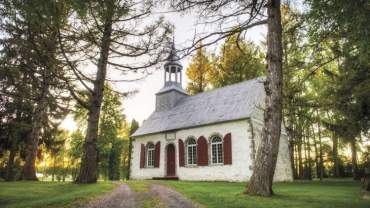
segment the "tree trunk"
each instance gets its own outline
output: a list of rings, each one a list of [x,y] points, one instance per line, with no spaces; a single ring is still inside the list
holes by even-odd
[[[320,168],[320,180],[322,180],[324,176],[324,172],[323,159],[322,142],[321,133],[321,128],[319,115],[317,110],[316,112],[318,117],[318,129],[319,145],[319,151],[320,165],[319,170]]]
[[[273,194],[272,185],[279,148],[279,141],[281,133],[282,109],[282,81],[283,77],[282,72],[282,33],[280,7],[280,0],[269,0],[267,6],[268,21],[267,44],[267,54],[266,58],[267,64],[267,75],[265,83],[265,89],[266,93],[264,117],[264,125],[262,130],[261,139],[254,166],[254,170],[246,190],[246,193],[253,195],[271,196]]]
[[[308,161],[307,178],[310,180],[312,180],[312,171],[311,154],[311,149],[310,138],[311,134],[310,133],[310,129],[308,125],[307,130],[307,154],[308,158],[307,156]]]
[[[299,145],[295,144],[295,150],[294,154],[295,160],[296,161],[295,164],[295,179],[298,179],[299,177],[299,171],[298,173],[299,169],[298,152],[298,146]]]
[[[307,148],[306,135],[303,136],[303,140],[304,156],[305,160],[304,161],[304,166],[303,177],[304,179],[308,179],[308,161]]]
[[[132,138],[130,135],[129,140],[128,155],[128,169],[127,178],[125,179],[129,180],[130,178],[131,161],[132,153]]]
[[[52,177],[52,181],[54,181],[56,169],[56,156],[54,156],[53,159],[53,164]]]
[[[46,74],[46,70],[45,69],[41,91],[41,95],[39,101],[35,107],[33,115],[32,127],[31,134],[27,142],[25,163],[23,169],[23,173],[22,180],[38,180],[36,176],[36,169],[35,164],[38,150],[39,140],[41,136],[41,132],[43,120],[45,116],[47,105],[47,92],[49,87],[47,82],[48,82]]]
[[[350,143],[351,143],[352,162],[352,166],[353,178],[355,180],[360,180],[360,177],[358,173],[357,157],[356,146],[356,139],[354,138],[352,138]]]
[[[320,170],[319,159],[319,155],[317,145],[317,140],[315,135],[313,123],[312,126],[312,132],[314,143],[315,159],[316,175],[317,178],[319,178]]]
[[[334,177],[339,177],[340,175],[339,166],[338,149],[337,150],[338,146],[338,139],[336,134],[334,132],[333,135],[333,154],[334,170]]]
[[[299,178],[302,179],[303,177],[303,167],[302,152],[302,135],[300,135],[300,137],[298,145],[298,160]]]
[[[295,152],[294,143],[292,140],[289,144],[290,151],[289,149],[289,151],[291,163],[291,167],[293,171],[293,178],[295,179],[297,177],[295,165],[296,161],[295,163],[294,152]]]
[[[97,155],[96,142],[98,134],[98,130],[100,113],[106,75],[108,59],[111,41],[112,27],[112,17],[113,7],[112,9],[107,11],[107,15],[104,26],[103,39],[102,37],[100,52],[100,56],[97,67],[97,74],[92,95],[90,96],[88,118],[88,123],[86,136],[84,146],[83,155],[81,161],[81,165],[79,174],[76,180],[77,183],[95,183],[97,180]]]
[[[13,166],[14,168],[14,161],[17,150],[17,139],[13,137],[12,136],[12,132],[10,132],[9,137],[9,138],[12,142],[11,145],[10,152],[6,169],[5,178],[6,181],[13,181],[14,179]]]

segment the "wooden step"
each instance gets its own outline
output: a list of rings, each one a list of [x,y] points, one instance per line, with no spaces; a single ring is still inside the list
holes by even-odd
[[[165,177],[154,177],[151,179],[156,180],[178,180],[180,179],[176,176],[167,176]]]

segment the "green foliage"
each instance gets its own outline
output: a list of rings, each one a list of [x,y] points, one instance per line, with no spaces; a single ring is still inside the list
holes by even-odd
[[[1,97],[4,97],[6,113],[7,118],[1,118],[0,125],[5,128],[8,128],[8,134],[4,134],[7,138],[7,147],[16,145],[15,151],[21,155],[20,159],[25,159],[25,166],[30,167],[34,166],[36,152],[39,159],[42,157],[42,151],[37,150],[39,144],[50,149],[54,136],[58,133],[57,128],[58,125],[68,112],[68,104],[71,98],[65,93],[64,72],[64,64],[56,58],[61,54],[57,49],[57,31],[61,28],[66,17],[64,11],[64,2],[56,1],[41,1],[31,0],[26,2],[17,0],[13,1],[4,0],[0,4],[1,11],[0,16],[1,20],[0,25],[1,36],[0,43],[0,67],[2,72],[0,76],[1,86]],[[22,171],[28,176],[36,174],[30,168],[29,171]],[[27,125],[18,125],[14,126],[15,123],[21,124],[23,119]],[[14,157],[10,157],[8,163],[11,164]],[[14,132],[23,132],[21,137]],[[12,152],[15,150],[11,148],[5,148]],[[12,113],[8,115],[15,106]],[[3,122],[7,124],[2,125]]]
[[[118,94],[114,92],[110,86],[105,86],[104,95],[101,110],[97,143],[99,173],[104,179],[115,180],[120,180],[122,169],[127,169],[128,151],[128,134],[129,128],[124,116],[122,107],[121,98]],[[79,130],[72,134],[71,153],[73,159],[80,159],[82,152],[82,147],[84,138],[82,132]],[[80,129],[86,130],[87,110],[79,105],[77,104],[74,118],[78,123]]]
[[[221,53],[219,56],[215,55],[212,58],[212,67],[209,76],[209,81],[213,87],[217,88],[247,80],[255,78],[264,74],[265,65],[264,60],[265,56],[263,52],[261,52],[260,48],[252,42],[243,40],[238,37],[239,34],[235,34],[235,35],[228,37],[225,42],[220,48]]]
[[[197,50],[196,49],[196,54],[194,55],[190,64],[186,70],[186,74],[189,80],[189,81],[188,85],[186,89],[188,93],[192,95],[203,92],[209,87],[209,74],[211,70],[211,64],[209,60],[209,57],[205,49],[204,49],[201,44]]]
[[[205,49],[200,45],[192,59],[192,61],[187,69],[186,74],[190,81],[187,87],[187,92],[192,95],[205,91],[209,89],[222,87],[258,77],[263,75],[265,66],[264,61],[265,56],[263,52],[261,52],[260,48],[252,42],[241,40],[236,33],[235,35],[228,37],[220,48],[220,55],[208,55]]]
[[[309,0],[308,3],[311,9],[308,14],[310,22],[310,33],[313,40],[320,43],[330,41],[335,43],[332,49],[333,53],[339,57],[337,64],[338,70],[330,75],[335,84],[328,88],[328,93],[332,94],[331,99],[337,118],[330,126],[338,134],[344,138],[353,138],[359,135],[361,131],[366,133],[370,127],[370,73],[369,69],[370,65],[370,37],[369,33],[370,27],[370,15],[368,9],[368,1],[364,0],[355,1],[333,0],[325,2],[314,0]]]
[[[113,141],[111,149],[109,156],[109,176],[109,180],[120,180],[120,173],[122,152],[124,144],[124,142],[122,139],[118,139]]]
[[[294,208],[298,207],[303,208],[341,208],[354,207],[363,208],[368,207],[368,200],[361,198],[361,191],[359,182],[344,181],[305,182],[301,181],[289,183],[276,183],[273,185],[275,194],[273,197],[265,197],[251,196],[243,194],[245,187],[245,183],[211,182],[198,182],[176,181],[162,181],[162,183],[174,188],[179,192],[191,199],[210,208],[239,207],[268,208],[282,207],[289,208]]]
[[[53,207],[73,207],[85,203],[95,197],[110,191],[115,187],[115,184],[108,182],[96,183],[98,184],[81,185],[69,183],[49,182],[14,182],[10,183],[0,182],[0,203],[2,207],[13,208],[30,208]]]
[[[134,119],[131,121],[130,132],[129,134],[132,135],[139,127],[139,123]]]

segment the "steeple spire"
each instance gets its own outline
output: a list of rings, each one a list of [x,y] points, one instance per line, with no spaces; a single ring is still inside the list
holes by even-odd
[[[168,110],[176,106],[180,100],[184,97],[189,96],[186,92],[182,87],[182,66],[179,60],[180,60],[176,50],[174,40],[170,46],[169,54],[164,65],[164,87],[160,91],[156,93],[156,111],[163,111]]]
[[[179,60],[180,59],[178,55],[177,56],[177,51],[175,47],[174,38],[173,36],[173,40],[169,54],[164,65],[164,84],[165,86],[172,85],[177,85],[182,88],[182,68],[183,68]]]

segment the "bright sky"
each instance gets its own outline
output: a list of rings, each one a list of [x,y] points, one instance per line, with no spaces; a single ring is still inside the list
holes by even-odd
[[[130,122],[134,118],[141,123],[154,111],[155,105],[155,93],[159,91],[163,86],[164,82],[163,77],[163,69],[161,68],[152,74],[144,79],[133,83],[119,83],[115,85],[116,90],[123,92],[133,88],[137,89],[139,92],[132,96],[123,100],[124,112]],[[187,14],[183,16],[177,13],[165,14],[165,18],[174,24],[175,28],[175,42],[178,48],[185,46],[188,41],[192,40],[195,32],[196,25],[196,19],[195,15]],[[258,44],[264,40],[266,31],[265,27],[261,26],[248,31],[246,38]],[[71,131],[76,130],[76,125],[70,115],[62,122],[61,127]],[[185,89],[187,82],[187,78],[185,74],[185,71],[192,57],[187,57],[181,60],[184,69],[183,76],[183,86]],[[218,44],[212,48],[208,48],[207,50],[212,52],[220,46]]]

